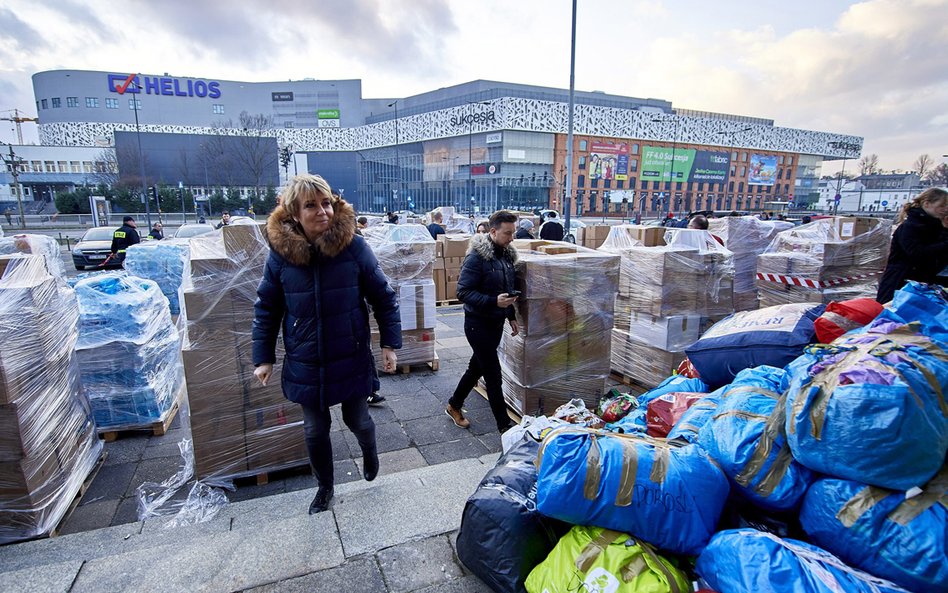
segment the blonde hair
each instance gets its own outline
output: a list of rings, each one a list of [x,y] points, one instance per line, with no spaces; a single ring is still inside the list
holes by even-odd
[[[914,199],[903,206],[895,222],[900,223],[905,220],[908,212],[911,208],[922,208],[924,204],[938,202],[948,199],[948,191],[938,188],[928,188],[920,193]]]
[[[303,202],[308,197],[314,194],[324,197],[329,197],[333,205],[340,199],[334,195],[328,182],[322,176],[305,173],[297,175],[289,180],[280,195],[280,199],[286,212],[294,218],[298,216]]]

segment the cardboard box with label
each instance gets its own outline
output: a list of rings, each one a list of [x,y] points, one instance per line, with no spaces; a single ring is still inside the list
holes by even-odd
[[[465,258],[471,240],[471,236],[467,235],[446,234],[438,236],[439,257],[448,258]]]

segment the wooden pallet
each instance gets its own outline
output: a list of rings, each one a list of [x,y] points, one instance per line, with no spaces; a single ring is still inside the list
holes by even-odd
[[[430,361],[407,364],[400,364],[396,366],[396,370],[394,374],[408,374],[416,367],[427,367],[427,370],[438,372],[440,363],[437,353],[436,351],[434,354],[434,359]]]
[[[138,434],[149,431],[155,436],[161,436],[165,435],[179,410],[180,404],[180,394],[165,415],[164,419],[148,424],[137,426],[124,427],[120,429],[99,429],[98,434],[107,442],[112,442],[116,440],[121,436],[125,436],[131,434]]]
[[[513,409],[508,405],[506,407],[508,416],[515,424],[519,424],[522,417]],[[483,385],[479,383],[479,384],[475,386],[475,391],[482,396],[485,400],[489,401],[486,390]]]
[[[102,467],[107,456],[107,452],[103,449],[98,460],[84,481],[67,509],[56,525],[49,533],[39,538],[51,537],[59,537],[61,528],[65,525],[67,520],[78,506],[86,492],[89,488]]]
[[[461,301],[454,299],[444,300],[436,301],[436,306],[449,306],[462,305]]]
[[[271,480],[277,480],[299,475],[311,475],[311,470],[308,459],[296,465],[291,465],[269,470],[264,470],[256,472],[251,471],[240,474],[233,479],[236,486],[244,486],[255,485],[259,486],[268,484]]]
[[[656,386],[650,386],[643,383],[632,377],[614,370],[612,370],[610,374],[610,378],[619,382],[626,386],[631,387],[639,391],[638,395],[654,388]]]

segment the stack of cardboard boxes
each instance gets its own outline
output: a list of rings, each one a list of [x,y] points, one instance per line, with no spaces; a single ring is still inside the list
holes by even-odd
[[[434,268],[434,279],[436,294],[436,300],[440,302],[457,300],[457,284],[462,264],[467,252],[471,237],[467,235],[448,234],[439,236],[436,245],[436,250]]]
[[[572,398],[582,398],[591,409],[597,405],[610,370],[610,339],[619,272],[619,258],[615,255],[559,242],[520,240],[513,242],[519,257],[516,267],[517,288],[522,293],[516,307],[521,332],[515,337],[504,331],[500,353],[505,397],[509,405],[521,415],[549,413]]]
[[[612,369],[631,380],[647,388],[653,387],[669,376],[685,356],[683,352],[712,323],[733,311],[733,266],[730,252],[719,246],[707,231],[653,227],[620,227],[615,228],[600,250],[618,254],[621,258],[619,285],[615,309],[615,325],[612,331]],[[656,228],[667,234],[671,244],[658,244]],[[642,239],[647,237],[652,246],[645,246]]]
[[[0,423],[0,544],[50,533],[61,520],[101,456],[102,442],[98,439],[88,403],[81,392],[74,349],[77,337],[78,306],[74,292],[65,285],[61,277],[51,274],[42,256],[27,255],[0,258]]]
[[[774,220],[764,221],[754,216],[744,216],[742,217],[732,217],[712,218],[709,222],[709,231],[723,241],[725,247],[733,253],[734,275],[734,307],[736,311],[754,310],[758,308],[757,275],[757,257],[765,251],[778,233],[793,227],[792,223]]]
[[[190,239],[190,274],[183,295],[182,314],[185,320],[185,346],[182,353],[189,402],[196,475],[200,478],[252,475],[308,463],[303,434],[301,407],[284,399],[279,380],[283,354],[278,346],[273,378],[265,388],[254,378],[251,335],[257,289],[268,253],[261,225],[224,226],[222,233]]]
[[[399,365],[413,365],[435,361],[436,285],[434,278],[436,244],[425,226],[417,225],[382,225],[370,228],[364,235],[379,261],[380,266],[396,293],[399,303],[402,331],[402,347],[397,353]],[[383,368],[380,344],[380,337],[376,320],[370,314],[370,324],[373,348],[378,368]]]
[[[576,244],[592,249],[598,249],[605,241],[609,235],[612,225],[588,225],[577,229]]]
[[[804,302],[824,303],[862,297],[875,298],[879,278],[886,265],[891,235],[891,220],[857,217],[829,217],[779,233],[767,251],[758,257],[757,285],[759,290],[761,307]]]

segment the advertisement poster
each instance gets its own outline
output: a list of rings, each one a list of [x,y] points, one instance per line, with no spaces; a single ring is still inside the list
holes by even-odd
[[[748,185],[758,185],[773,186],[775,182],[777,171],[777,157],[772,155],[764,155],[752,154],[751,157],[748,178]]]
[[[625,143],[614,144],[598,143],[591,143],[588,169],[589,167],[589,177],[592,181],[596,179],[611,180],[628,180],[628,172],[629,146]]]
[[[644,146],[642,154],[642,165],[641,180],[646,181],[669,181],[705,183],[725,183],[728,177],[729,161],[729,156],[727,152],[717,152],[680,148]]]

